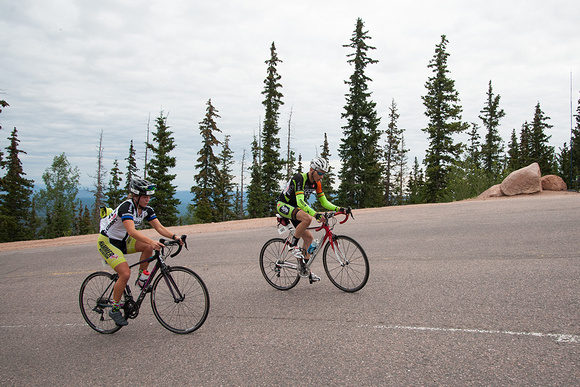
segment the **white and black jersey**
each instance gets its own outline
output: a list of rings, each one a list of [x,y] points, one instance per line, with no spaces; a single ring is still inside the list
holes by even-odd
[[[101,220],[100,227],[100,233],[106,236],[110,239],[124,241],[128,236],[126,229],[122,223],[125,220],[129,219],[133,220],[136,228],[140,228],[145,220],[149,222],[157,218],[153,209],[148,206],[143,208],[140,215],[132,199],[128,199],[122,203],[107,217]]]

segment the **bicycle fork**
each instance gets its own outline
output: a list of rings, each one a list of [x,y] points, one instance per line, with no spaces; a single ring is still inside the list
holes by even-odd
[[[334,235],[333,235],[329,242],[333,251],[335,252],[335,258],[338,263],[343,267],[348,265],[349,261],[341,245],[336,239]]]

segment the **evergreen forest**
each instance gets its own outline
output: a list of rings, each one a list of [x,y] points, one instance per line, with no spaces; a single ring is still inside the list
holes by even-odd
[[[580,99],[575,112],[570,141],[557,149],[549,145],[551,127],[549,113],[542,110],[541,102],[529,107],[530,115],[522,118],[521,128],[513,128],[510,138],[504,139],[498,134],[502,120],[508,113],[502,108],[501,97],[490,79],[478,117],[464,117],[460,96],[448,65],[448,37],[442,34],[434,49],[432,58],[426,58],[429,74],[421,97],[428,125],[421,129],[429,143],[423,161],[409,159],[396,99],[392,100],[386,112],[379,112],[373,97],[373,84],[367,70],[379,61],[374,60],[370,34],[359,17],[349,41],[345,42],[346,60],[352,70],[351,75],[344,81],[348,88],[341,116],[343,124],[339,149],[330,149],[326,132],[317,147],[319,156],[329,159],[339,157],[340,168],[331,168],[322,181],[324,191],[328,199],[338,205],[355,209],[386,206],[455,201],[475,197],[488,188],[501,182],[509,173],[535,162],[539,163],[542,174],[556,174],[563,178],[569,189],[578,190],[580,186]],[[176,147],[167,113],[161,111],[147,131],[145,162],[140,166],[136,156],[139,146],[130,140],[125,158],[106,166],[103,157],[103,134],[96,145],[94,183],[91,191],[94,201],[89,207],[78,199],[80,170],[69,162],[65,153],[56,154],[38,182],[28,179],[20,158],[27,150],[21,148],[17,128],[8,131],[0,126],[0,136],[7,139],[0,150],[0,242],[7,242],[98,233],[100,206],[116,207],[127,197],[129,180],[135,175],[156,183],[158,190],[150,203],[165,226],[214,222],[274,216],[276,212],[276,198],[293,173],[309,171],[309,162],[292,148],[291,114],[288,122],[281,122],[280,109],[284,104],[283,77],[278,67],[284,58],[279,58],[276,46],[272,41],[269,58],[264,61],[265,75],[262,92],[264,113],[259,132],[248,140],[249,154],[235,155],[230,147],[231,135],[220,130],[218,107],[208,97],[204,115],[197,124],[202,141],[191,153],[197,154],[186,213],[178,213],[174,169],[179,161],[171,153]],[[10,101],[0,100],[0,112],[10,108]],[[235,159],[241,160],[241,170],[234,170]],[[35,182],[44,188],[35,191]],[[314,202],[314,209],[322,209]]]

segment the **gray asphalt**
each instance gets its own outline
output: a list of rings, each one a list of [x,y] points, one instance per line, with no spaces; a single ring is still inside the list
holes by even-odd
[[[567,386],[580,385],[580,194],[524,197],[355,211],[355,219],[335,228],[335,233],[352,236],[364,247],[371,263],[371,276],[365,288],[351,295],[335,288],[325,276],[320,258],[312,267],[323,281],[311,285],[303,281],[290,291],[277,291],[263,280],[258,265],[258,254],[265,241],[278,235],[274,226],[190,236],[190,249],[171,263],[188,266],[198,273],[207,284],[211,299],[211,310],[205,325],[188,336],[172,334],[156,322],[147,299],[137,319],[113,335],[100,335],[85,325],[78,308],[78,288],[90,272],[103,269],[94,244],[0,252],[0,287],[3,301],[0,305],[0,385],[15,386],[56,385],[98,386],[103,385],[247,385],[414,385],[497,386],[512,385]]]

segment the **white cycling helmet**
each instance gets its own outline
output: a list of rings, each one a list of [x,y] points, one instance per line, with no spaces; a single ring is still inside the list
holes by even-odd
[[[329,171],[329,164],[327,160],[321,157],[317,156],[311,160],[310,166],[312,169],[326,173]]]

